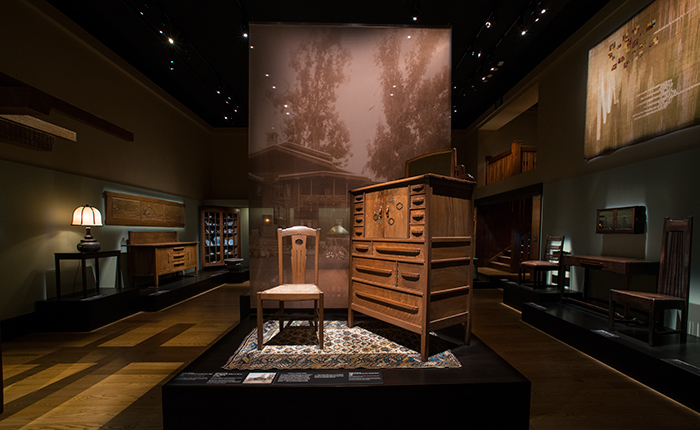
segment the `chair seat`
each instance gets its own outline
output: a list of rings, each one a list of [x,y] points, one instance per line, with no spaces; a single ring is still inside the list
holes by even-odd
[[[322,293],[316,284],[284,284],[257,293],[263,300],[306,300],[317,299]]]
[[[559,265],[558,263],[551,262],[547,261],[537,260],[527,260],[521,262],[519,265],[531,268],[540,269],[545,269],[543,268],[552,269],[558,269]]]
[[[616,298],[622,295],[645,300],[650,301],[668,302],[677,303],[684,303],[684,299],[678,297],[648,292],[644,292],[625,290],[610,290],[611,295]]]

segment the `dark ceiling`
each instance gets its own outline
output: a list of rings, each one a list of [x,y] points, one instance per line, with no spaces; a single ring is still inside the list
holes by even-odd
[[[453,129],[464,129],[483,113],[497,103],[502,96],[605,5],[609,0],[355,0],[107,0],[47,0],[51,4],[166,91],[213,127],[248,127],[248,40],[243,35],[250,22],[265,22],[423,26],[451,27],[452,31]],[[490,20],[494,21],[489,29],[485,24]]]

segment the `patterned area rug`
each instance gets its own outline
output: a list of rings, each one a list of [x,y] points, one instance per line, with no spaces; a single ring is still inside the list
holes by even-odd
[[[425,363],[420,360],[420,336],[407,330],[374,320],[357,322],[353,328],[348,328],[345,321],[326,321],[324,333],[324,349],[320,349],[315,331],[308,321],[297,321],[280,332],[277,321],[266,322],[264,326],[264,349],[257,350],[257,329],[253,329],[223,368],[229,370],[292,369],[349,369],[428,368],[452,368],[461,367],[460,362],[448,348],[455,346],[431,333],[429,359]]]

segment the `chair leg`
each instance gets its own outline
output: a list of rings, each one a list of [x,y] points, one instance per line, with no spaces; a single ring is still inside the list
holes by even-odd
[[[323,294],[321,294],[318,301],[318,311],[319,319],[318,324],[319,338],[320,348],[323,349],[324,347],[324,299]]]
[[[649,310],[649,328],[648,326],[649,332],[649,345],[653,347],[654,345],[654,335],[656,319],[656,309],[653,308]]]
[[[614,325],[615,307],[615,303],[611,295],[609,302],[609,310],[608,327],[609,331],[614,331]]]
[[[279,325],[279,332],[281,332],[284,327],[284,321],[283,317],[284,313],[284,303],[281,299],[279,302],[279,317],[278,321]]]
[[[679,311],[681,312],[680,333],[680,342],[682,343],[686,343],[687,341],[687,333],[688,317],[687,306],[686,309]]]
[[[257,344],[258,350],[263,350],[263,312],[262,299],[258,293],[257,302],[257,331],[258,337],[257,335],[258,340]]]

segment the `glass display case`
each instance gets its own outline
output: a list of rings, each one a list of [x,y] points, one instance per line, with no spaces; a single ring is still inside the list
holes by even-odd
[[[203,207],[201,210],[201,259],[202,267],[225,266],[225,260],[240,257],[240,209],[224,207]]]

